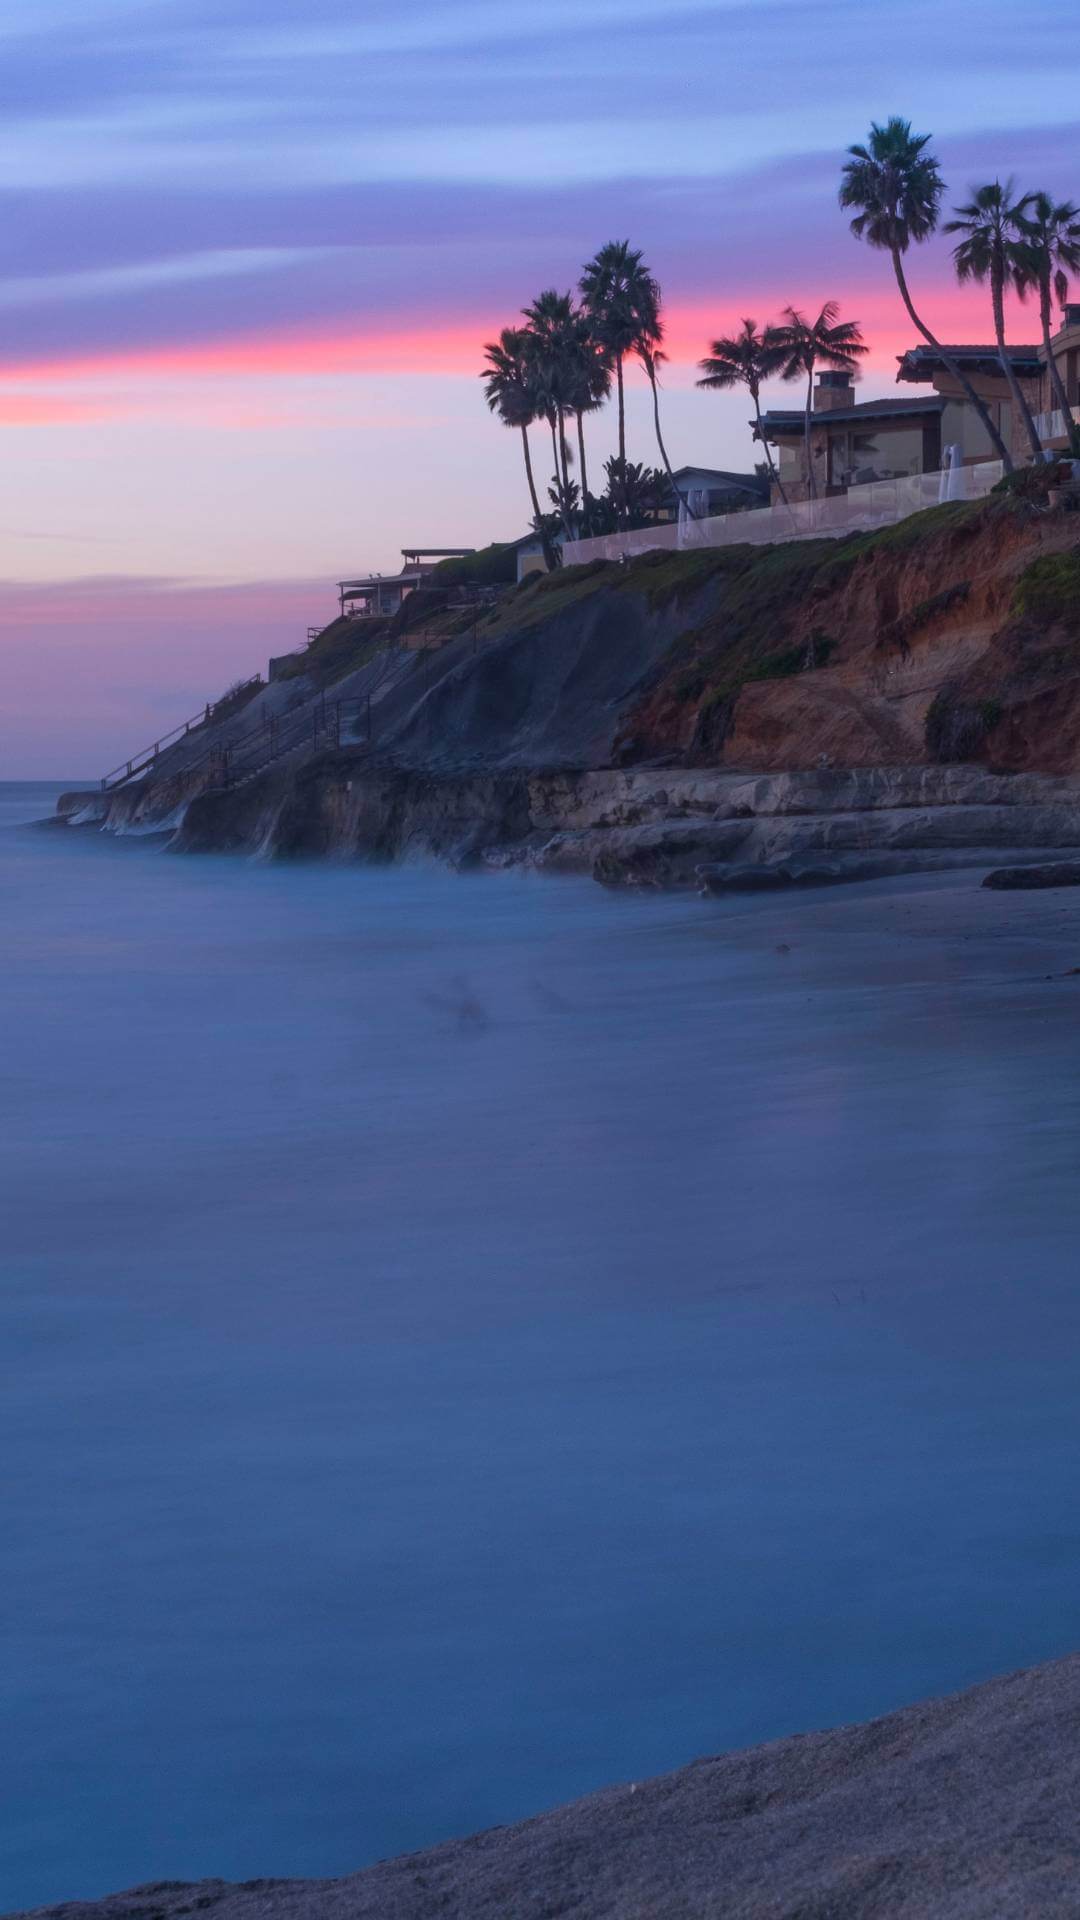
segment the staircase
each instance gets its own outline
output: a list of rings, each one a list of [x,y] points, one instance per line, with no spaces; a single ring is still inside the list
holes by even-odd
[[[246,681],[238,684],[220,701],[208,704],[197,714],[192,716],[101,778],[101,792],[110,792],[152,770],[163,752],[178,745],[184,738],[214,724],[222,708],[232,704],[239,696],[252,694],[262,686],[262,677],[258,673]],[[191,766],[199,765],[206,756],[197,752]]]
[[[236,790],[250,783],[269,768],[302,753],[309,756],[341,746],[343,727],[343,709],[347,727],[351,709],[358,709],[365,721],[364,735],[370,739],[369,703],[361,701],[327,701],[325,696],[296,716],[280,718],[270,716],[260,725],[235,739],[219,744],[207,755],[208,789]]]

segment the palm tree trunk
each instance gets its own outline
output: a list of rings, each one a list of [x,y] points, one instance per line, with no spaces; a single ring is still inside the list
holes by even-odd
[[[569,480],[568,451],[565,428],[565,417],[561,406],[557,412],[561,484],[564,496],[568,507],[569,497]]]
[[[538,525],[542,518],[541,508],[536,490],[534,475],[532,466],[527,427],[522,423],[521,430],[524,459],[530,496],[534,515],[534,522]]]
[[[816,484],[813,469],[811,442],[813,380],[813,366],[808,370],[808,380],[804,416],[804,447],[806,471],[807,497],[809,501],[817,498]]]
[[[652,391],[655,430],[658,445],[669,482],[676,499],[686,510],[688,517],[695,520],[699,517],[690,507],[689,499],[681,493],[676,483],[662,435],[658,398],[658,385],[654,365],[650,355],[644,362]]]
[[[585,444],[582,413],[578,412],[576,419],[579,459],[580,486],[582,510],[584,511],[587,493],[587,478]]]
[[[1067,434],[1072,435],[1075,425],[1065,386],[1051,347],[1051,298],[1049,278],[1040,285],[1040,309],[1044,350],[1046,355],[1052,398],[1056,399],[1057,407],[1063,414]]]
[[[786,506],[790,505],[769,445],[762,432],[762,418],[759,394],[757,388],[751,388],[751,393],[755,407],[756,436],[762,445],[770,476],[774,480],[782,502]]]
[[[624,526],[626,519],[626,458],[623,356],[621,352],[616,355],[617,394],[618,402],[618,439],[620,470],[620,494],[618,510],[620,526]]]
[[[566,540],[571,540],[573,536],[568,519],[564,481],[562,477],[559,447],[562,436],[558,429],[555,410],[549,416],[549,423],[552,437],[554,464],[554,483]]]
[[[553,571],[559,564],[558,551],[548,534],[543,524],[544,519],[536,489],[530,450],[527,427],[522,423],[521,430],[524,459],[530,496],[533,508],[535,526],[540,535],[545,562],[549,571]]]
[[[1002,281],[997,273],[992,273],[991,283],[994,323],[1000,363],[1015,406],[1024,424],[1034,456],[1038,460],[1042,453],[1042,445],[1029,408],[1011,363],[1006,345]]]
[[[936,338],[915,310],[907,284],[899,248],[893,246],[892,253],[894,272],[905,308],[912,323],[930,346],[939,354],[946,370],[959,385],[981,421],[1007,473],[1014,469],[1013,459],[987,407],[957,363]]]

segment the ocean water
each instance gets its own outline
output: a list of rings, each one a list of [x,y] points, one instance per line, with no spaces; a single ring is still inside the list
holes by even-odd
[[[0,1911],[167,1877],[334,1874],[734,1745],[863,1716],[1080,1644],[1078,1336],[1080,1332],[1080,981],[1046,976],[1080,964],[1080,902],[979,894],[967,880],[854,888],[798,901],[622,898],[583,882],[170,857],[155,846],[16,826],[51,807],[53,790],[1,789],[3,1160],[0,1442]]]

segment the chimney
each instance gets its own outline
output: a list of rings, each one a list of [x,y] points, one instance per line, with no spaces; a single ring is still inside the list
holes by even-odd
[[[851,375],[845,371],[823,371],[818,374],[813,399],[813,411],[824,412],[852,405],[854,401],[854,387]]]

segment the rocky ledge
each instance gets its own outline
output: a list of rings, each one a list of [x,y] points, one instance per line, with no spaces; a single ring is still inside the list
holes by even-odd
[[[515,1920],[752,1920],[1055,1920],[1080,1913],[1080,1656],[1073,1656],[857,1726],[793,1737],[725,1757],[705,1759],[669,1776],[613,1788],[529,1821],[385,1863],[335,1881],[159,1882],[95,1903],[75,1903],[40,1911],[34,1920],[175,1920],[198,1913],[212,1920]]]
[[[280,770],[231,792],[204,791],[181,803],[171,783],[127,787],[115,796],[66,794],[60,813],[73,823],[124,833],[166,832],[177,849],[192,852],[234,850],[281,856],[324,856],[381,861],[433,856],[459,865],[482,864],[590,874],[605,885],[695,888],[713,892],[756,886],[850,880],[963,866],[1027,865],[1050,851],[1080,850],[1080,780],[1034,773],[998,775],[976,765],[891,767],[750,774],[724,769],[603,769],[585,772],[508,770],[442,774],[381,763],[345,750],[292,770]]]
[[[951,503],[871,534],[782,545],[647,553],[625,567],[597,563],[527,580],[432,650],[370,622],[339,622],[282,677],[252,692],[238,713],[226,700],[112,793],[65,796],[63,817],[124,833],[167,832],[176,848],[395,860],[415,855],[586,872],[609,884],[733,887],[843,880],[961,864],[1011,865],[1080,846],[1080,554],[1076,516],[1009,493],[980,503]]]

